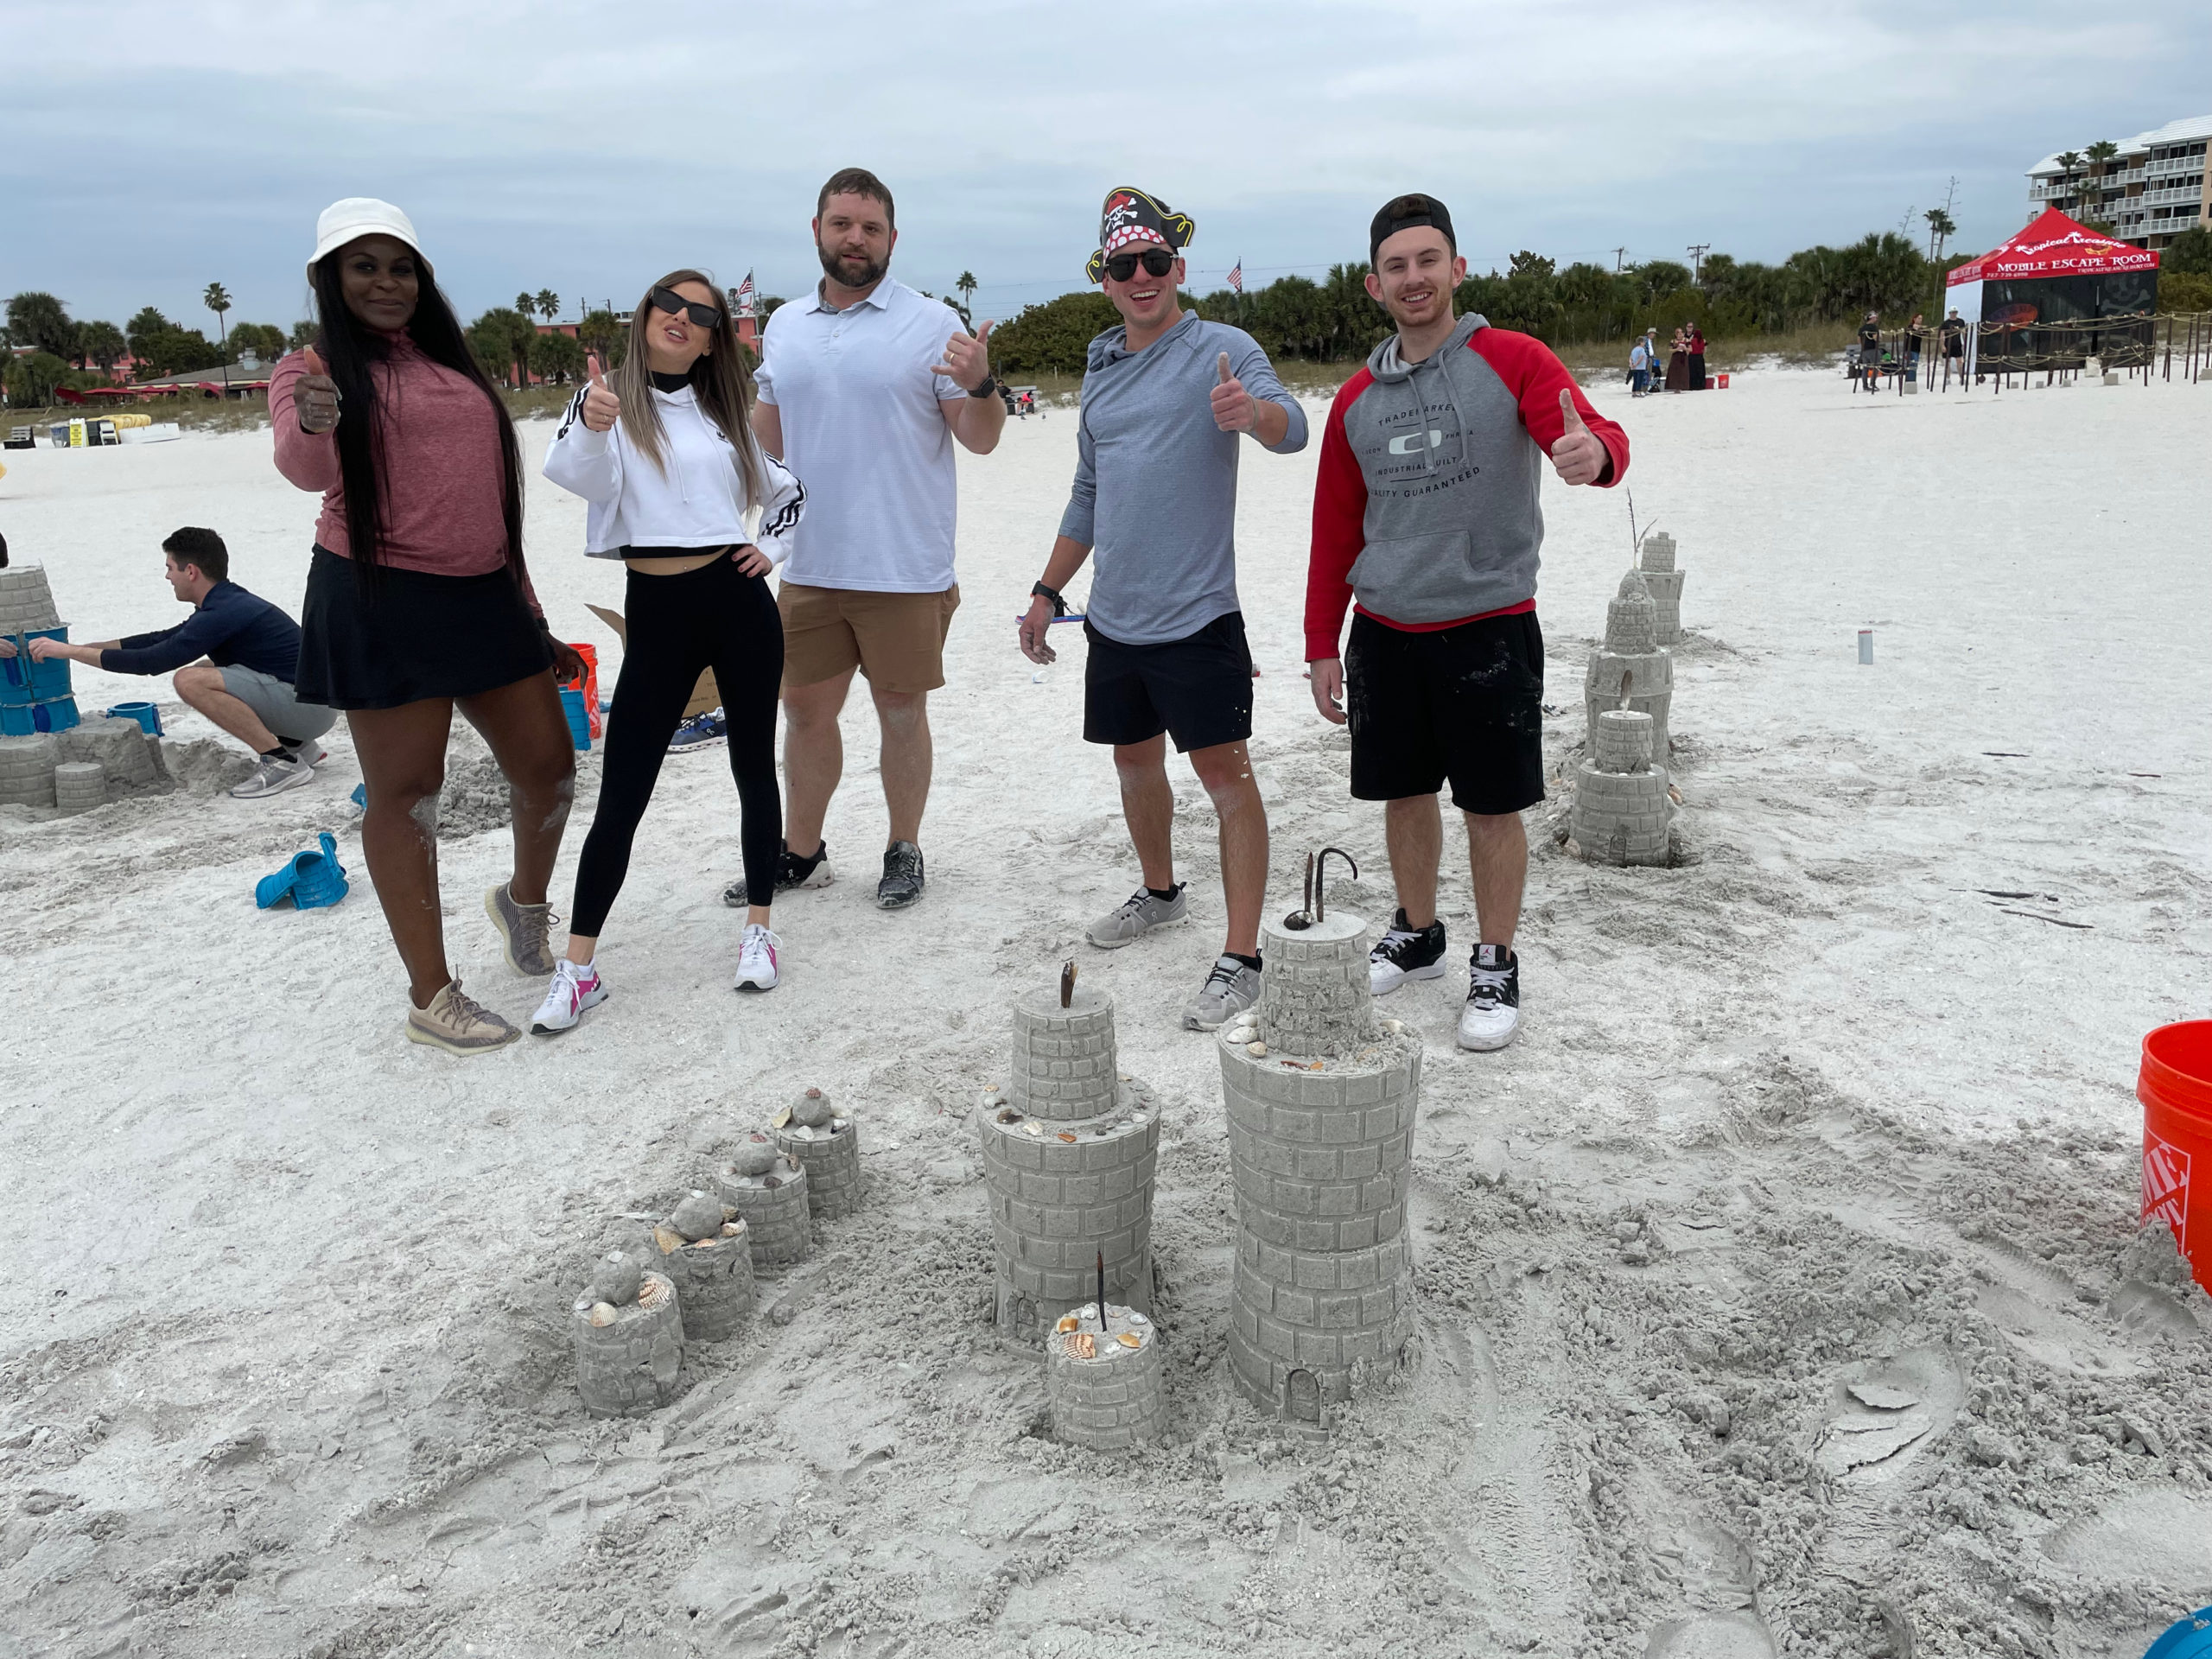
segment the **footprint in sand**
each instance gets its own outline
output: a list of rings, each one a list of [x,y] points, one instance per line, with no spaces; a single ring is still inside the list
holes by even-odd
[[[2196,1596],[2212,1592],[2212,1499],[2169,1487],[2131,1493],[2111,1503],[2094,1514],[2064,1524],[2045,1538],[2042,1548],[2045,1556],[2099,1579],[2112,1581],[2148,1580]]]

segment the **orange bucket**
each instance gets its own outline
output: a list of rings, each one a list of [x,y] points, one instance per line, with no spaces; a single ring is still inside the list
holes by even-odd
[[[570,681],[569,684],[580,686],[583,695],[589,734],[594,740],[604,736],[598,677],[598,657],[595,645],[591,643],[569,642],[584,661],[586,671],[581,681]]]
[[[2157,1028],[2144,1039],[2137,1092],[2145,1109],[2140,1221],[2164,1220],[2171,1228],[2198,1283],[2212,1291],[2212,1020],[2177,1023]],[[2191,1205],[2196,1185],[2204,1187],[2203,1203]]]

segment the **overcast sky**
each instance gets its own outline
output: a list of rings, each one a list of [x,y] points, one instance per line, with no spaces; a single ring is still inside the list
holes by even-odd
[[[691,263],[789,295],[816,277],[808,226],[819,182],[840,165],[869,166],[893,188],[902,232],[893,270],[942,294],[964,267],[978,277],[977,315],[1002,316],[1079,284],[1106,189],[1135,183],[1194,218],[1193,284],[1212,289],[1240,257],[1251,283],[1363,257],[1366,219],[1389,194],[1424,188],[1445,199],[1478,270],[1528,246],[1560,259],[1681,258],[1692,242],[1764,260],[1917,219],[1957,180],[1958,248],[1980,250],[2024,222],[2026,168],[2047,153],[2212,111],[2212,10],[2201,0],[2139,0],[2109,11],[2059,3],[1491,3],[1304,0],[1116,7],[1027,3],[613,5],[459,0],[0,1],[0,291],[53,290],[80,317],[122,321],[144,303],[198,325],[204,285],[224,282],[242,319],[288,325],[307,313],[303,267],[318,210],[340,195],[381,195],[405,207],[464,319],[524,289],[629,303],[665,268]]]

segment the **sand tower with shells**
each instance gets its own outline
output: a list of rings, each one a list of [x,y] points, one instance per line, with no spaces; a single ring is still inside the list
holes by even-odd
[[[1377,1021],[1370,994],[1368,925],[1358,917],[1325,911],[1319,878],[1332,848],[1307,863],[1306,909],[1262,928],[1263,983],[1260,1003],[1224,1028],[1217,1041],[1239,1225],[1228,1349],[1236,1385],[1260,1407],[1286,1420],[1325,1426],[1333,1408],[1403,1362],[1414,1329],[1406,1211],[1421,1065],[1421,1043],[1395,1021]]]
[[[995,1252],[995,1319],[1003,1333],[1025,1340],[1051,1331],[1061,1316],[1096,1294],[1096,1264],[1103,1257],[1106,1298],[1148,1314],[1153,1278],[1150,1241],[1160,1114],[1147,1090],[1118,1070],[1112,999],[1077,987],[1074,964],[1069,963],[1058,987],[1025,994],[1014,1002],[1012,1065],[1007,1083],[988,1092],[978,1122]]]

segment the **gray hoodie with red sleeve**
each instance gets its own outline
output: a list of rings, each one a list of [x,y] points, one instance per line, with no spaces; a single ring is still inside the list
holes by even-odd
[[[1404,364],[1394,334],[1336,396],[1325,423],[1315,493],[1305,624],[1307,660],[1336,658],[1347,605],[1387,626],[1411,631],[1440,630],[1484,616],[1533,609],[1543,524],[1537,496],[1546,456],[1566,427],[1559,400],[1562,389],[1611,457],[1601,485],[1618,483],[1629,467],[1629,441],[1618,424],[1598,414],[1554,353],[1533,336],[1491,327],[1481,315],[1467,315],[1439,349],[1418,364]]]

